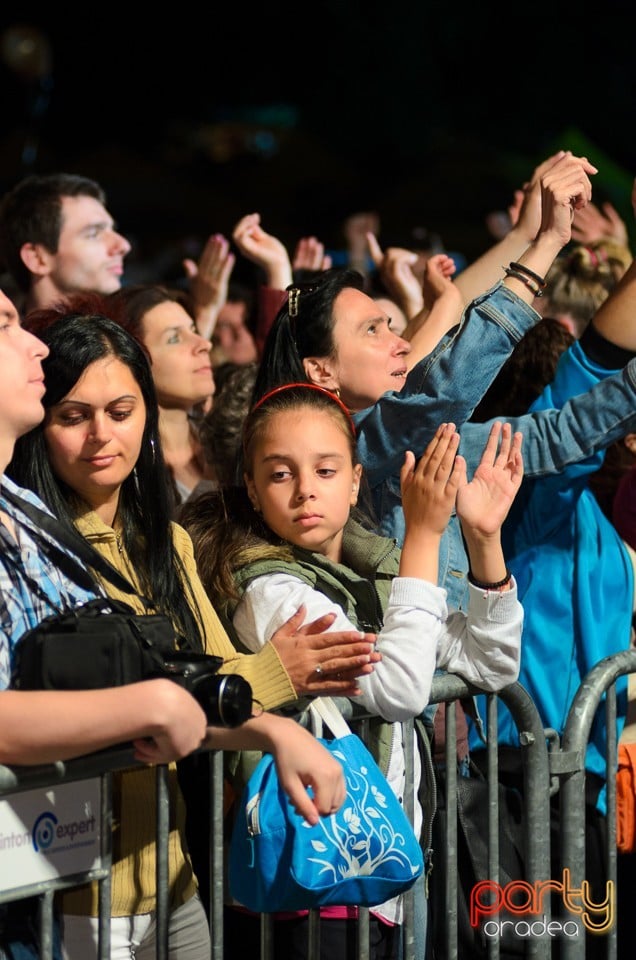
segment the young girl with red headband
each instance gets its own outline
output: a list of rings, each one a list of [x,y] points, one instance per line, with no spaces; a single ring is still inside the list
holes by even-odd
[[[359,705],[371,717],[371,745],[396,795],[405,797],[405,771],[402,722],[420,716],[429,699],[433,673],[440,667],[493,692],[514,681],[518,675],[522,610],[501,550],[499,531],[522,480],[521,436],[498,422],[493,428],[474,478],[468,483],[464,458],[456,455],[459,438],[453,424],[441,424],[419,461],[408,450],[400,473],[407,531],[402,549],[354,517],[363,479],[356,452],[355,430],[347,407],[331,392],[304,382],[275,388],[259,400],[245,420],[243,443],[245,487],[205,494],[185,509],[182,520],[193,538],[200,575],[214,603],[245,646],[256,652],[299,603],[306,603],[310,616],[333,611],[337,624],[378,631],[377,647],[382,656],[372,675],[360,678]],[[454,506],[460,517],[471,561],[470,599],[467,613],[447,611],[446,590],[437,586],[439,542]],[[403,898],[396,898],[371,910],[370,957],[397,957]],[[355,919],[355,908],[325,908],[321,913],[321,956],[331,960],[351,958],[356,954],[346,927]],[[275,919],[276,956],[299,956],[307,944],[305,921],[288,915]],[[258,948],[259,919],[236,909],[227,911],[226,932],[236,931],[244,950],[249,936],[251,953]],[[424,819],[420,803],[415,803],[415,830],[421,835]],[[421,782],[420,756],[415,750],[415,790]],[[306,701],[292,705],[299,719]],[[352,703],[339,700],[343,713]]]

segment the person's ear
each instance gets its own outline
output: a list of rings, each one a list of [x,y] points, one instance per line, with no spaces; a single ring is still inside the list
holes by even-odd
[[[336,392],[339,388],[340,384],[334,373],[331,362],[322,358],[318,358],[308,357],[303,360],[303,365],[306,375],[311,382],[326,389]]]
[[[358,464],[354,467],[353,474],[352,490],[350,500],[350,505],[354,507],[357,503],[362,472],[362,466]]]
[[[253,479],[244,474],[244,481],[247,491],[248,497],[254,509],[257,513],[261,513],[260,506]]]
[[[20,250],[20,254],[22,261],[31,274],[38,276],[46,276],[51,272],[52,256],[42,244],[34,243],[24,243]]]

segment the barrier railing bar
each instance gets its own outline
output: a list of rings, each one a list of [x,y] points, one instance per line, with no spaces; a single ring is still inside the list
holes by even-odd
[[[608,878],[616,884],[617,872],[616,833],[616,679],[628,673],[636,673],[636,650],[627,650],[604,659],[586,675],[574,699],[560,744],[554,731],[544,730],[532,699],[520,684],[513,684],[495,694],[486,694],[488,739],[487,751],[490,880],[499,877],[498,824],[498,799],[497,704],[500,700],[510,711],[519,731],[524,782],[527,880],[531,883],[550,878],[550,797],[556,781],[560,790],[561,864],[570,868],[573,887],[585,879],[585,754],[597,709],[604,708],[607,727],[607,844]],[[105,960],[110,956],[111,847],[112,837],[112,773],[137,765],[130,744],[69,761],[35,767],[0,767],[0,798],[27,790],[100,776],[101,788],[101,867],[72,876],[36,883],[0,893],[0,904],[35,895],[39,897],[39,922],[43,960],[51,960],[53,941],[53,900],[56,892],[95,879],[99,889],[99,958]],[[458,958],[457,901],[457,786],[455,701],[484,692],[453,675],[440,674],[433,678],[431,702],[441,704],[446,713],[445,775],[448,830],[446,851],[434,850],[434,858],[448,857],[445,891],[447,910],[444,920],[449,960]],[[211,960],[224,960],[223,911],[226,890],[224,874],[223,753],[212,751],[210,772],[213,802],[210,861]],[[166,960],[168,944],[168,848],[170,813],[169,768],[157,766],[157,959]],[[404,960],[420,960],[413,957],[413,893],[405,903]],[[584,937],[559,941],[562,960],[585,958]],[[261,919],[262,937],[261,960],[272,960],[271,916],[264,914]],[[308,938],[308,960],[318,956],[318,910],[311,911]],[[368,959],[368,910],[360,910],[359,960]],[[550,958],[550,942],[536,939],[527,942],[528,957]],[[614,960],[617,952],[616,928],[607,933],[607,960]],[[413,777],[412,738],[406,730],[407,781]],[[495,937],[488,943],[489,958],[499,957],[500,945]],[[405,790],[406,811],[411,800],[412,789]]]
[[[604,693],[622,675],[636,672],[636,651],[626,650],[606,657],[593,667],[583,680],[573,699],[568,715],[562,739],[563,752],[579,755],[581,759],[579,768],[563,775],[561,786],[561,806],[560,815],[562,864],[570,869],[572,885],[579,887],[585,876],[585,785],[586,781],[584,761],[585,753],[595,715]],[[586,957],[584,938],[563,940],[563,960],[575,960]],[[615,780],[616,739],[612,754],[609,748],[609,737],[614,736],[615,723],[608,730],[608,749],[607,753],[608,787],[612,789],[609,779]],[[616,934],[610,935],[608,946],[616,954]],[[615,797],[614,808],[608,807],[608,821],[615,818]],[[614,834],[614,850],[608,850],[608,867],[610,858],[615,856],[615,838]],[[609,763],[613,763],[614,774],[611,778]]]

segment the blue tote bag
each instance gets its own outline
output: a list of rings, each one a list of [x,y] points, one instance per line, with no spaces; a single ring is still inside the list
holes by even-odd
[[[311,707],[334,734],[335,739],[318,739],[342,764],[346,780],[347,796],[337,813],[321,818],[318,824],[311,826],[295,812],[279,783],[273,758],[268,754],[263,756],[243,791],[234,825],[229,854],[229,886],[232,897],[248,909],[263,913],[309,909],[329,905],[355,905],[368,907],[380,904],[409,889],[423,872],[424,865],[421,847],[405,812],[374,759],[360,738],[352,732],[331,698],[324,697],[314,700]]]

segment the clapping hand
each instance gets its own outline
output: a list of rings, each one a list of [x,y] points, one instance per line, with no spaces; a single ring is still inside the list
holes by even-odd
[[[471,531],[475,536],[486,538],[498,535],[523,479],[523,463],[521,451],[522,433],[512,435],[511,424],[497,421],[493,425],[480,462],[471,481],[459,488],[457,495],[457,514],[465,531]]]
[[[211,338],[219,312],[226,302],[230,275],[235,263],[235,255],[231,252],[228,240],[220,234],[214,234],[208,238],[198,262],[188,258],[183,260],[183,267],[188,278],[198,332],[207,339]]]

